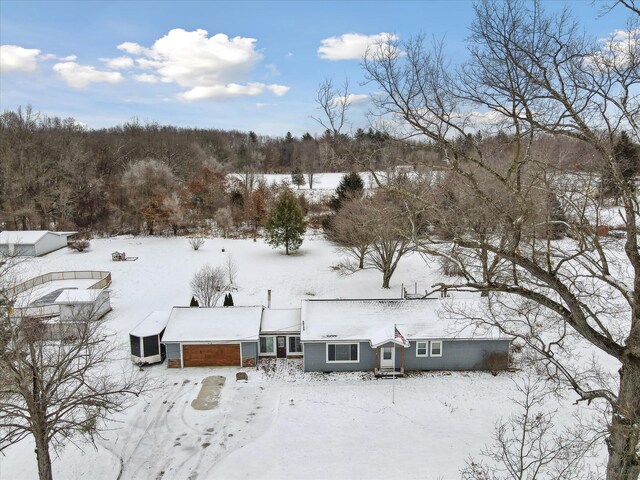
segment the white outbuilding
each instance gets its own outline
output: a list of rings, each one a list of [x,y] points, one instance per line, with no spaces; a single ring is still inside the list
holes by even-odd
[[[33,256],[40,256],[62,248],[66,247],[68,242],[68,238],[78,232],[56,232],[44,230],[34,230],[32,231],[4,231],[0,232],[0,255]]]

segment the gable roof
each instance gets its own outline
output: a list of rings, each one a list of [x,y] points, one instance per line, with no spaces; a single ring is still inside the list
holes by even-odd
[[[162,343],[185,342],[198,343],[240,341],[258,341],[259,335],[263,306],[235,306],[233,307],[173,307],[162,339]]]
[[[488,339],[509,338],[500,335],[497,330],[477,333],[470,327],[461,329],[452,319],[442,318],[437,314],[442,302],[438,298],[413,300],[393,299],[330,300],[303,300],[301,314],[302,325],[301,341],[367,341],[377,345],[395,340],[394,325],[406,340],[455,338],[459,339],[482,338]]]
[[[28,231],[4,231],[0,232],[0,244],[8,244],[12,243],[17,244],[34,244],[36,243],[47,234],[51,234],[59,236],[70,236],[78,232],[56,232],[45,230],[32,230]]]
[[[279,333],[292,332],[299,333],[301,326],[301,308],[277,309],[271,309],[269,308],[264,310],[262,314],[261,333]]]

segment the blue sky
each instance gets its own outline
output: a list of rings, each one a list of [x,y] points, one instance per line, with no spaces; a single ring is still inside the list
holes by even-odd
[[[317,114],[314,98],[318,84],[327,76],[339,83],[349,77],[351,90],[361,102],[352,104],[357,124],[367,108],[366,96],[374,87],[361,84],[363,76],[357,54],[376,34],[396,34],[401,40],[420,33],[445,39],[448,53],[455,59],[464,58],[467,27],[473,19],[472,2],[373,2],[215,2],[15,1],[0,0],[0,36],[2,68],[0,79],[0,109],[6,110],[29,104],[45,114],[72,117],[92,128],[115,126],[136,117],[143,121],[207,128],[251,130],[264,134],[283,135],[289,130],[295,135],[322,130],[310,117]],[[599,6],[587,1],[568,3],[588,33],[599,38],[625,26],[625,12],[620,8],[598,19]],[[546,10],[558,10],[567,2],[546,2]]]

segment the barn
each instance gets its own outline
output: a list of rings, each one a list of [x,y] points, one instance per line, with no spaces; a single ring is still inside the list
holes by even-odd
[[[35,231],[4,231],[0,232],[0,255],[33,256],[40,256],[62,248],[66,247],[68,242],[68,238],[78,232],[55,232],[43,230],[37,230]]]
[[[244,307],[173,307],[161,342],[165,345],[169,368],[205,366],[223,366],[250,367],[256,365],[258,357],[258,345],[263,306],[248,306]]]

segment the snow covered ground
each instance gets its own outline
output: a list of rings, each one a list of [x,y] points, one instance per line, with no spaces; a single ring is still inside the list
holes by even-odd
[[[147,395],[112,422],[95,449],[88,445],[82,450],[70,444],[53,462],[55,479],[98,479],[321,478],[457,478],[467,456],[476,455],[490,439],[496,421],[513,411],[514,379],[523,374],[453,373],[427,373],[394,381],[376,379],[369,373],[331,374],[304,374],[296,361],[265,364],[259,369],[247,369],[249,382],[235,382],[236,368],[213,368],[167,369],[166,364],[147,367],[147,373],[163,381],[163,386]],[[390,290],[381,289],[381,274],[373,269],[342,278],[330,267],[339,261],[332,245],[320,238],[306,238],[299,253],[288,257],[260,241],[209,239],[199,251],[193,251],[185,238],[120,237],[92,241],[91,251],[82,253],[61,250],[23,265],[23,277],[67,269],[112,271],[112,309],[107,318],[122,344],[121,365],[114,365],[114,376],[122,366],[128,366],[128,332],[150,312],[190,302],[189,279],[204,262],[222,266],[230,254],[238,266],[238,291],[234,293],[235,305],[266,304],[267,289],[273,290],[273,308],[297,307],[302,298],[321,297],[366,298],[399,297],[402,282],[411,292],[416,281],[421,292],[437,280],[437,275],[418,254],[401,260]],[[0,455],[0,479],[35,479],[37,475],[33,443],[27,439]],[[203,380],[210,375],[226,376],[217,409],[197,410],[191,407]],[[552,407],[559,408],[558,421],[563,423],[576,408],[568,401]],[[111,252],[118,250],[140,258],[136,261],[111,262]]]

